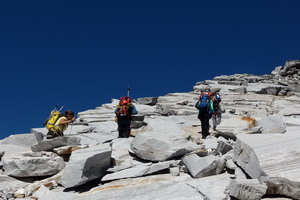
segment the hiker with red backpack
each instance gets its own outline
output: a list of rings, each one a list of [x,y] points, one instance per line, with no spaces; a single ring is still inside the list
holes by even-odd
[[[137,111],[135,107],[132,103],[132,102],[131,98],[127,96],[128,97],[121,97],[121,98],[117,107],[115,110],[116,118],[118,124],[119,138],[128,138],[130,135],[131,127],[132,115],[137,114]]]
[[[195,106],[199,111],[198,116],[198,118],[201,122],[201,130],[202,138],[204,139],[208,136],[210,135],[209,130],[209,121],[212,117],[212,113],[214,113],[213,102],[211,99],[211,98],[208,93],[203,92],[200,96]]]

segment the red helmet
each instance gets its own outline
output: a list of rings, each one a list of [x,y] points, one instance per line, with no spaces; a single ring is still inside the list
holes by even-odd
[[[120,105],[124,105],[129,104],[133,101],[129,98],[131,97],[121,97],[121,99],[119,103]]]

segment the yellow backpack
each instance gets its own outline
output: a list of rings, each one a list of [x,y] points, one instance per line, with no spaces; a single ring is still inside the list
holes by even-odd
[[[57,111],[57,107],[56,105],[55,109],[50,112],[50,115],[48,119],[44,122],[44,126],[46,126],[48,130],[49,130],[54,127],[55,124],[59,118],[63,116],[63,113],[60,112],[63,107],[63,106],[58,110]]]

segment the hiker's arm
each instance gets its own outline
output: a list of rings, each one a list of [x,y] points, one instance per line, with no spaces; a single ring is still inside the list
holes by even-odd
[[[68,124],[75,121],[75,117],[73,117],[73,118],[69,120],[65,118],[61,118],[59,124],[63,125]]]
[[[118,111],[119,111],[120,107],[118,105],[114,112],[116,115]]]
[[[211,99],[209,103],[210,110],[213,114],[214,111],[215,113],[213,105],[213,101]]]
[[[137,114],[137,111],[135,106],[133,105],[132,104],[132,109],[131,114],[134,114],[132,115]]]

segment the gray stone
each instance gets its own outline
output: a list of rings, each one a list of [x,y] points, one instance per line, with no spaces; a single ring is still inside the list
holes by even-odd
[[[63,146],[78,145],[80,145],[80,139],[76,137],[58,137],[45,141],[40,142],[35,144],[31,146],[31,150],[34,152],[45,151],[50,151],[54,149],[55,148]]]
[[[29,182],[33,182],[34,180],[30,178],[28,178],[20,180],[17,179],[4,174],[0,174],[0,191],[16,191],[17,189],[25,187],[31,183]]]
[[[32,128],[31,130],[31,134],[32,132],[35,136],[38,142],[42,141],[46,138],[43,136],[47,135],[48,131],[49,130],[45,127],[43,128]]]
[[[229,199],[229,196],[227,190],[228,185],[229,187],[230,179],[230,174],[225,173],[213,176],[203,177],[200,179],[192,179],[188,181],[185,182],[189,185],[190,185],[199,191],[203,196],[206,200],[210,199],[213,200],[221,200]]]
[[[166,162],[161,162],[153,164],[150,163],[138,165],[115,173],[105,175],[101,180],[102,181],[109,181],[119,179],[130,178],[134,177],[138,177],[147,175],[152,174],[159,171],[163,170],[168,169],[173,165],[179,163],[175,161],[164,161]]]
[[[0,154],[0,161],[3,156],[4,156],[5,152],[6,151],[1,151]]]
[[[259,181],[255,179],[248,179],[246,180],[231,180],[229,187],[229,192],[230,196],[234,197],[238,199],[245,200],[243,199],[252,200],[260,200],[262,196],[266,194],[267,186],[259,183]]]
[[[178,167],[171,167],[170,170],[170,174],[173,176],[179,176],[180,174],[180,168]]]
[[[131,156],[129,152],[131,151],[131,150],[130,146],[133,139],[134,138],[120,138],[113,140],[112,145],[112,156],[111,154],[113,164],[115,168],[116,167],[123,166],[123,168],[127,168],[132,166],[135,165],[142,164],[138,160]]]
[[[143,98],[139,98],[137,99],[140,104],[148,105],[152,106],[156,104],[157,102],[157,97],[145,97]]]
[[[218,145],[218,139],[214,137],[210,137],[212,136],[208,137],[209,138],[205,139],[202,145],[207,149],[216,149]]]
[[[225,165],[225,161],[224,159],[220,160],[219,157],[211,155],[204,157],[200,157],[194,154],[183,157],[183,162],[185,166],[186,166],[191,174],[194,178],[199,178],[213,175],[220,174],[223,170]]]
[[[299,193],[295,191],[299,191],[300,175],[300,164],[298,161],[300,153],[299,147],[300,137],[298,133],[298,127],[294,130],[284,134],[268,134],[246,135],[243,134],[239,135],[234,148],[234,161],[245,170],[245,171],[251,178],[260,180],[261,182],[265,182],[272,178],[276,178],[281,180],[282,184],[273,184],[273,191],[281,192],[286,190],[280,189],[281,185],[283,184],[288,186],[290,194],[295,194],[295,196],[289,196],[295,199],[300,199]]]
[[[179,176],[172,176],[170,174],[166,175],[156,175],[134,178],[123,179],[115,181],[105,184],[99,186],[87,192],[81,193],[79,197],[73,200],[88,200],[111,199],[134,200],[144,199],[147,200],[153,199],[157,200],[176,199],[203,200],[204,200],[203,196],[197,188],[187,182],[190,178],[190,176],[183,174]]]
[[[219,140],[219,142],[216,149],[218,150],[216,151],[218,151],[224,155],[225,154],[233,149],[233,147],[229,144],[221,140],[220,142]]]
[[[286,125],[284,121],[283,122],[283,117],[279,115],[270,115],[258,121],[258,126],[262,126],[262,133],[282,133],[286,132]]]
[[[234,91],[242,94],[247,94],[247,88],[245,87],[241,87],[237,89]]]
[[[142,132],[137,135],[133,140],[131,144],[131,148],[134,153],[139,157],[145,160],[154,161],[163,161],[179,156],[181,156],[200,147],[196,144],[189,141],[185,138],[176,137],[176,135],[172,134],[166,134],[159,132]]]
[[[227,160],[226,163],[226,167],[229,169],[234,170],[238,167],[237,166],[233,161],[234,160],[229,159],[231,160]]]
[[[70,159],[65,168],[61,179],[61,183],[65,188],[69,188],[81,185],[95,179],[100,178],[105,175],[105,171],[109,168],[111,161],[111,148],[109,144],[101,144],[103,145],[98,145],[84,149],[74,151],[71,155]]]
[[[299,187],[300,189],[300,183],[298,182],[292,182],[279,177],[271,177],[266,183],[268,187],[266,194],[281,194],[285,196],[293,197],[295,199],[299,199],[300,195],[300,192]]]
[[[54,192],[50,190],[46,187],[42,185],[32,196],[32,198],[42,200],[72,200],[79,196],[78,194],[74,193],[58,192]]]
[[[6,174],[13,177],[28,177],[47,176],[55,174],[62,170],[65,165],[64,160],[60,157],[57,156],[53,157],[26,157],[18,156],[20,157],[4,158],[3,161],[3,166],[5,173]]]
[[[1,144],[17,145],[20,146],[29,147],[37,142],[36,138],[35,138],[34,134],[18,134],[14,135],[11,135],[8,137],[2,140]]]

